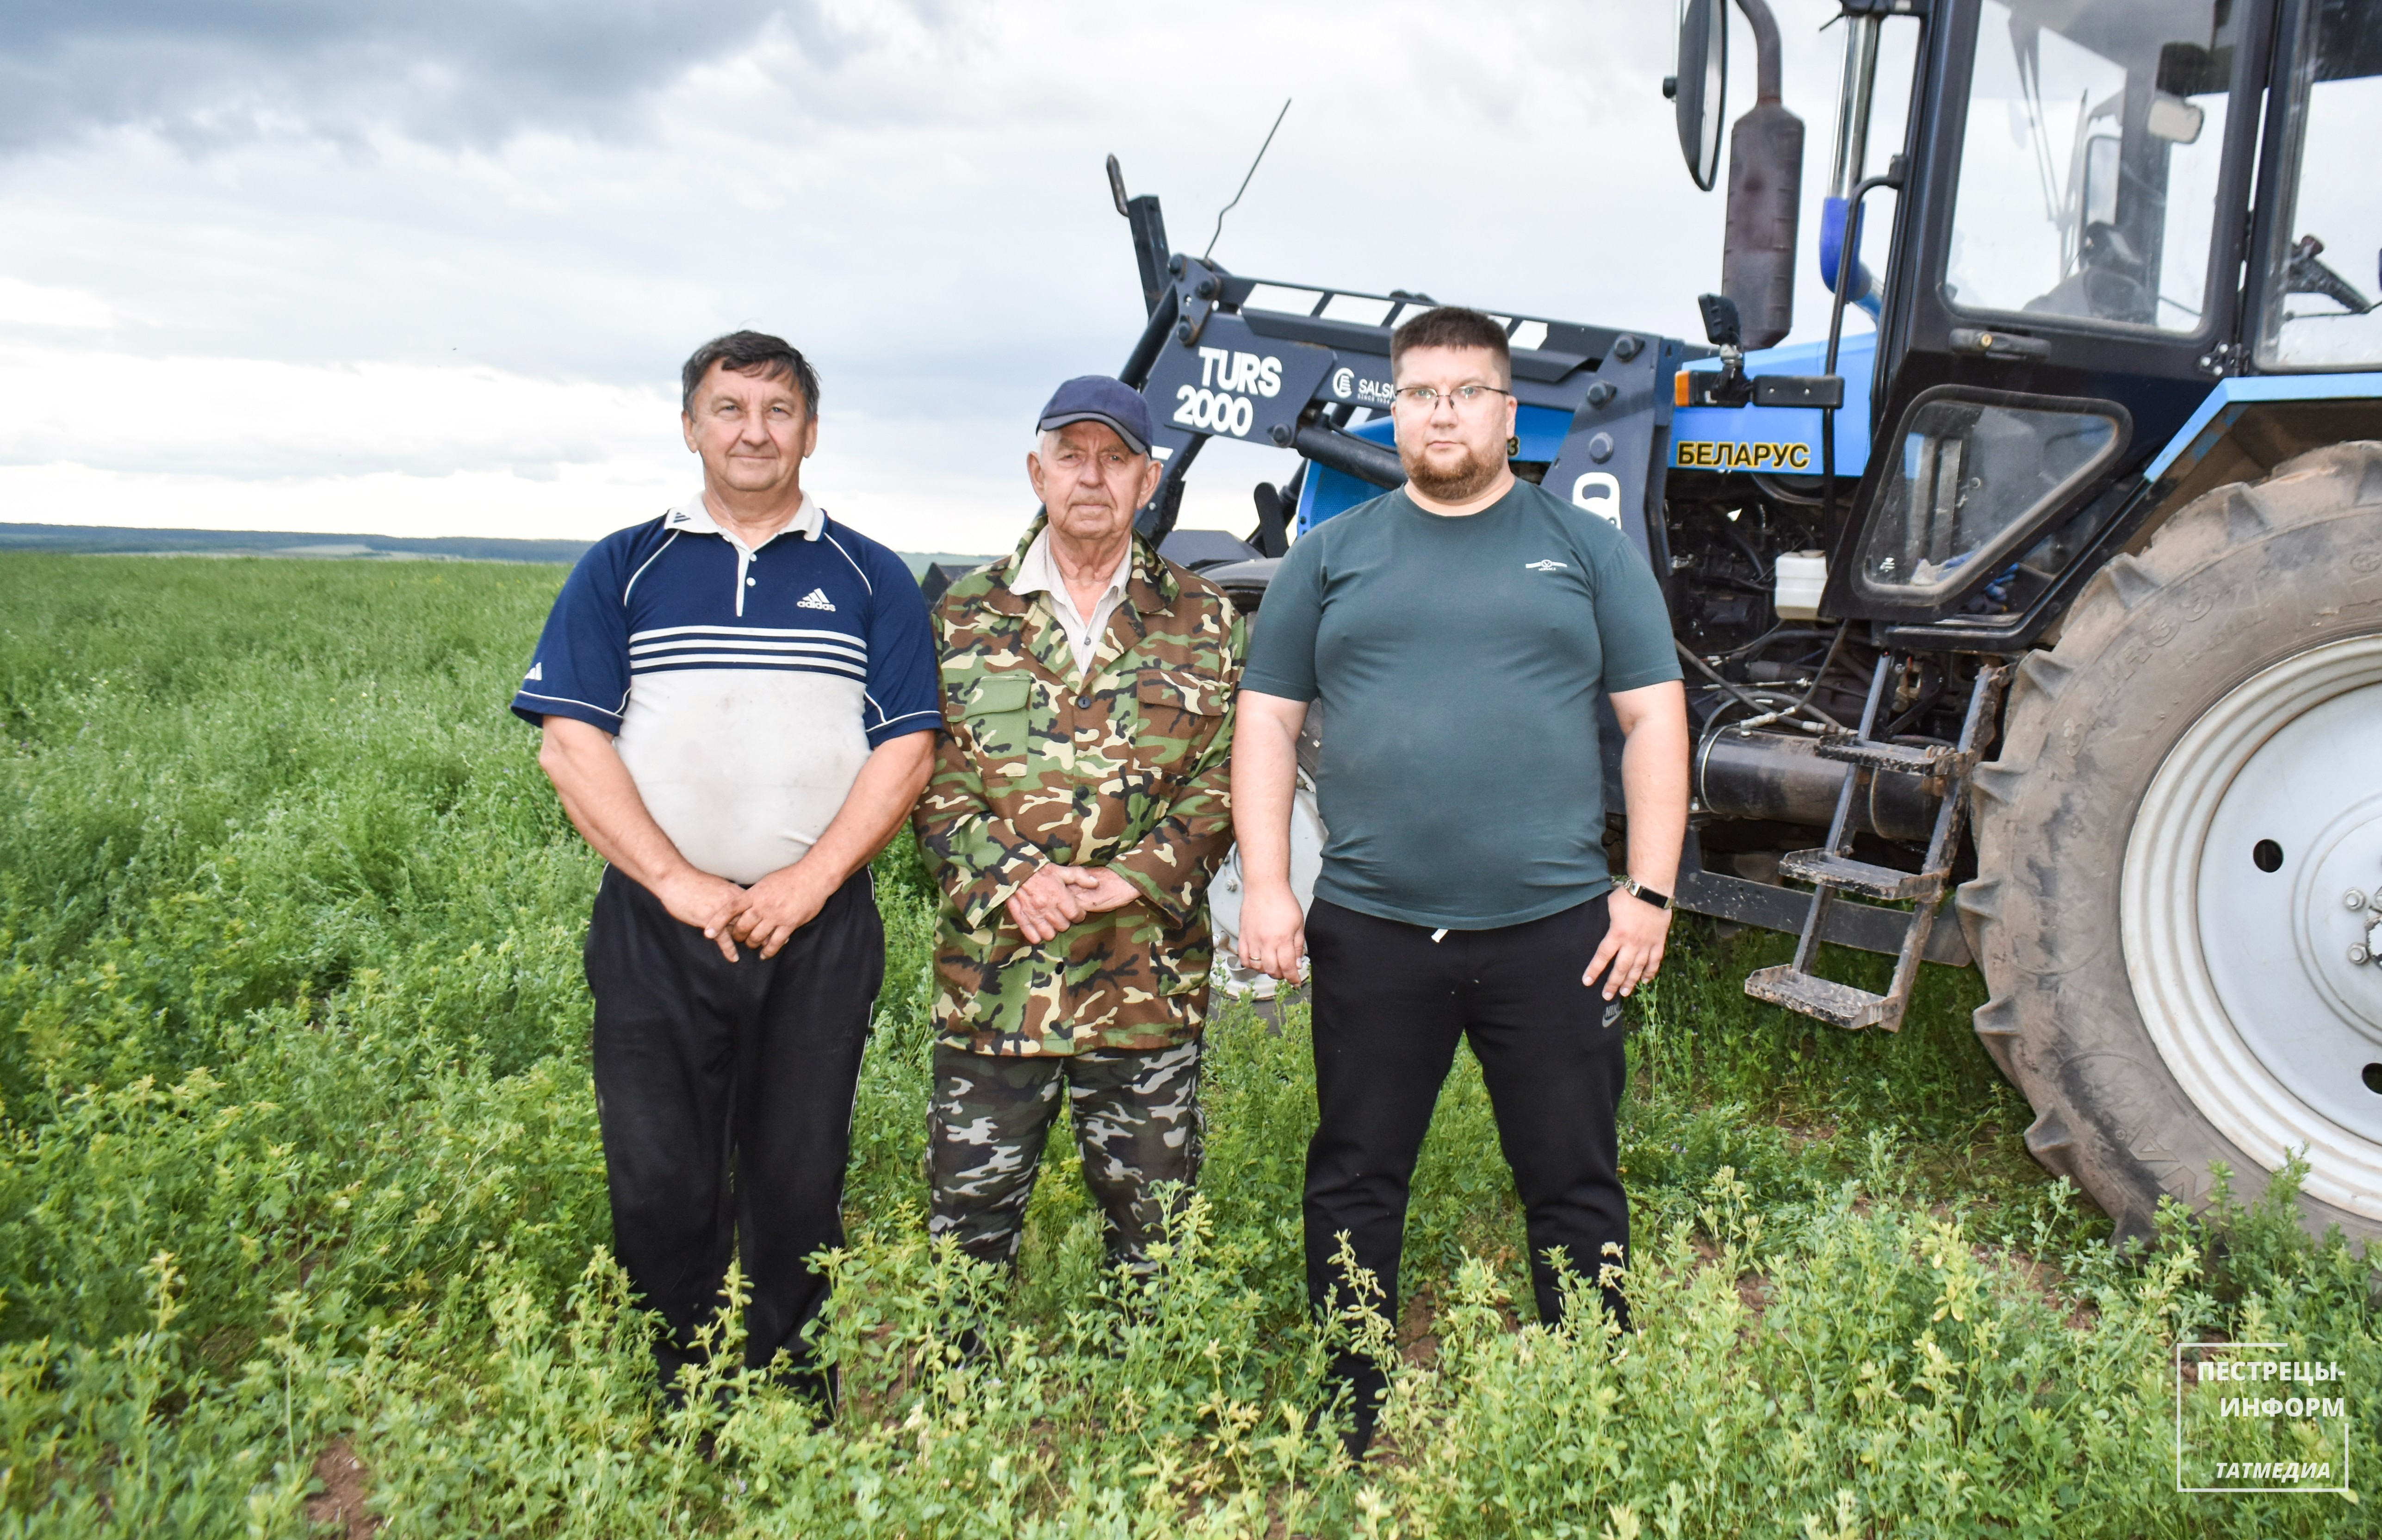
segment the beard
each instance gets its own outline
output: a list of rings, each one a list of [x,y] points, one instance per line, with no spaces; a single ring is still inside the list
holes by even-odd
[[[1419,456],[1401,458],[1412,487],[1435,501],[1456,505],[1474,499],[1494,485],[1506,462],[1500,455],[1483,454],[1467,447],[1462,458],[1452,465],[1444,462],[1434,467]]]

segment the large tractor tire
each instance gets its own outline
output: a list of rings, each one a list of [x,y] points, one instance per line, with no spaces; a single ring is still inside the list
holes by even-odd
[[[2091,581],[2055,648],[2031,655],[2015,672],[1999,754],[1973,780],[1980,875],[1959,891],[1958,913],[1991,990],[1973,1024],[1985,1046],[2038,1114],[2025,1139],[2041,1164],[2073,1181],[2112,1215],[2120,1241],[2147,1236],[2162,1192],[2196,1205],[2209,1198],[2212,1163],[2227,1164],[2245,1201],[2298,1150],[2311,1165],[2299,1201],[2308,1228],[2382,1238],[2382,443],[2348,443],[2298,456],[2261,482],[2219,487],[2174,514],[2141,556],[2121,556]]]

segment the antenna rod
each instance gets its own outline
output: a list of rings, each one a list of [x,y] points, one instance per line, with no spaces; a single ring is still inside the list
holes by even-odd
[[[1219,212],[1214,231],[1201,258],[1202,263],[1207,261],[1220,237],[1224,217],[1240,201],[1286,114],[1293,100],[1287,97],[1284,103],[1234,199]]]

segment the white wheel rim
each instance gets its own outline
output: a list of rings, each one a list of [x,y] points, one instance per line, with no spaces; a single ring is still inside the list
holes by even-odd
[[[2194,722],[2164,760],[2132,825],[2121,881],[2121,934],[2128,972],[2147,1029],[2170,1074],[2219,1132],[2268,1171],[2302,1148],[2311,1167],[2303,1193],[2368,1218],[2382,1218],[2382,1095],[2368,1087],[2366,1066],[2382,1064],[2382,963],[2351,963],[2350,947],[2365,942],[2382,878],[2382,635],[2327,643],[2268,669],[2236,687]],[[2351,911],[2342,900],[2354,885],[2369,906]],[[2160,1152],[2137,1147],[2136,1155],[2155,1164]]]

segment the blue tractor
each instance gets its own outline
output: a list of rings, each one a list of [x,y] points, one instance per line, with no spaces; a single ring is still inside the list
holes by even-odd
[[[1760,53],[1760,100],[1731,129],[1723,293],[1703,298],[1704,342],[1505,313],[1521,407],[1516,470],[1619,526],[1665,585],[1696,724],[1693,823],[1677,899],[1689,911],[1799,934],[1793,961],[1750,977],[1749,993],[1848,1029],[1897,1028],[1922,960],[1981,968],[1991,991],[1974,1029],[2035,1111],[2028,1148],[2100,1202],[2125,1238],[2148,1234],[2159,1197],[2204,1202],[2220,1161],[2249,1191],[2303,1152],[2305,1222],[2382,1237],[2382,0],[1840,0],[1846,54],[1818,259],[1834,301],[1826,343],[1787,348],[1803,128],[1779,100],[1777,29],[1762,0],[1736,0]],[[1390,329],[1433,300],[1255,278],[1168,250],[1157,199],[1128,197],[1111,159],[1111,188],[1133,234],[1149,318],[1123,374],[1149,401],[1169,470],[1142,523],[1165,540],[1201,446],[1224,436],[1296,450],[1296,474],[1259,488],[1248,539],[1186,530],[1167,542],[1261,617],[1265,578],[1292,538],[1403,480],[1388,422]],[[1728,0],[1687,0],[1671,94],[1691,176],[1709,189],[1720,175]],[[1823,942],[1897,957],[1883,994],[1822,976]],[[1880,55],[1909,60],[1908,105],[1880,100]],[[1328,720],[1301,751],[1329,754]]]

